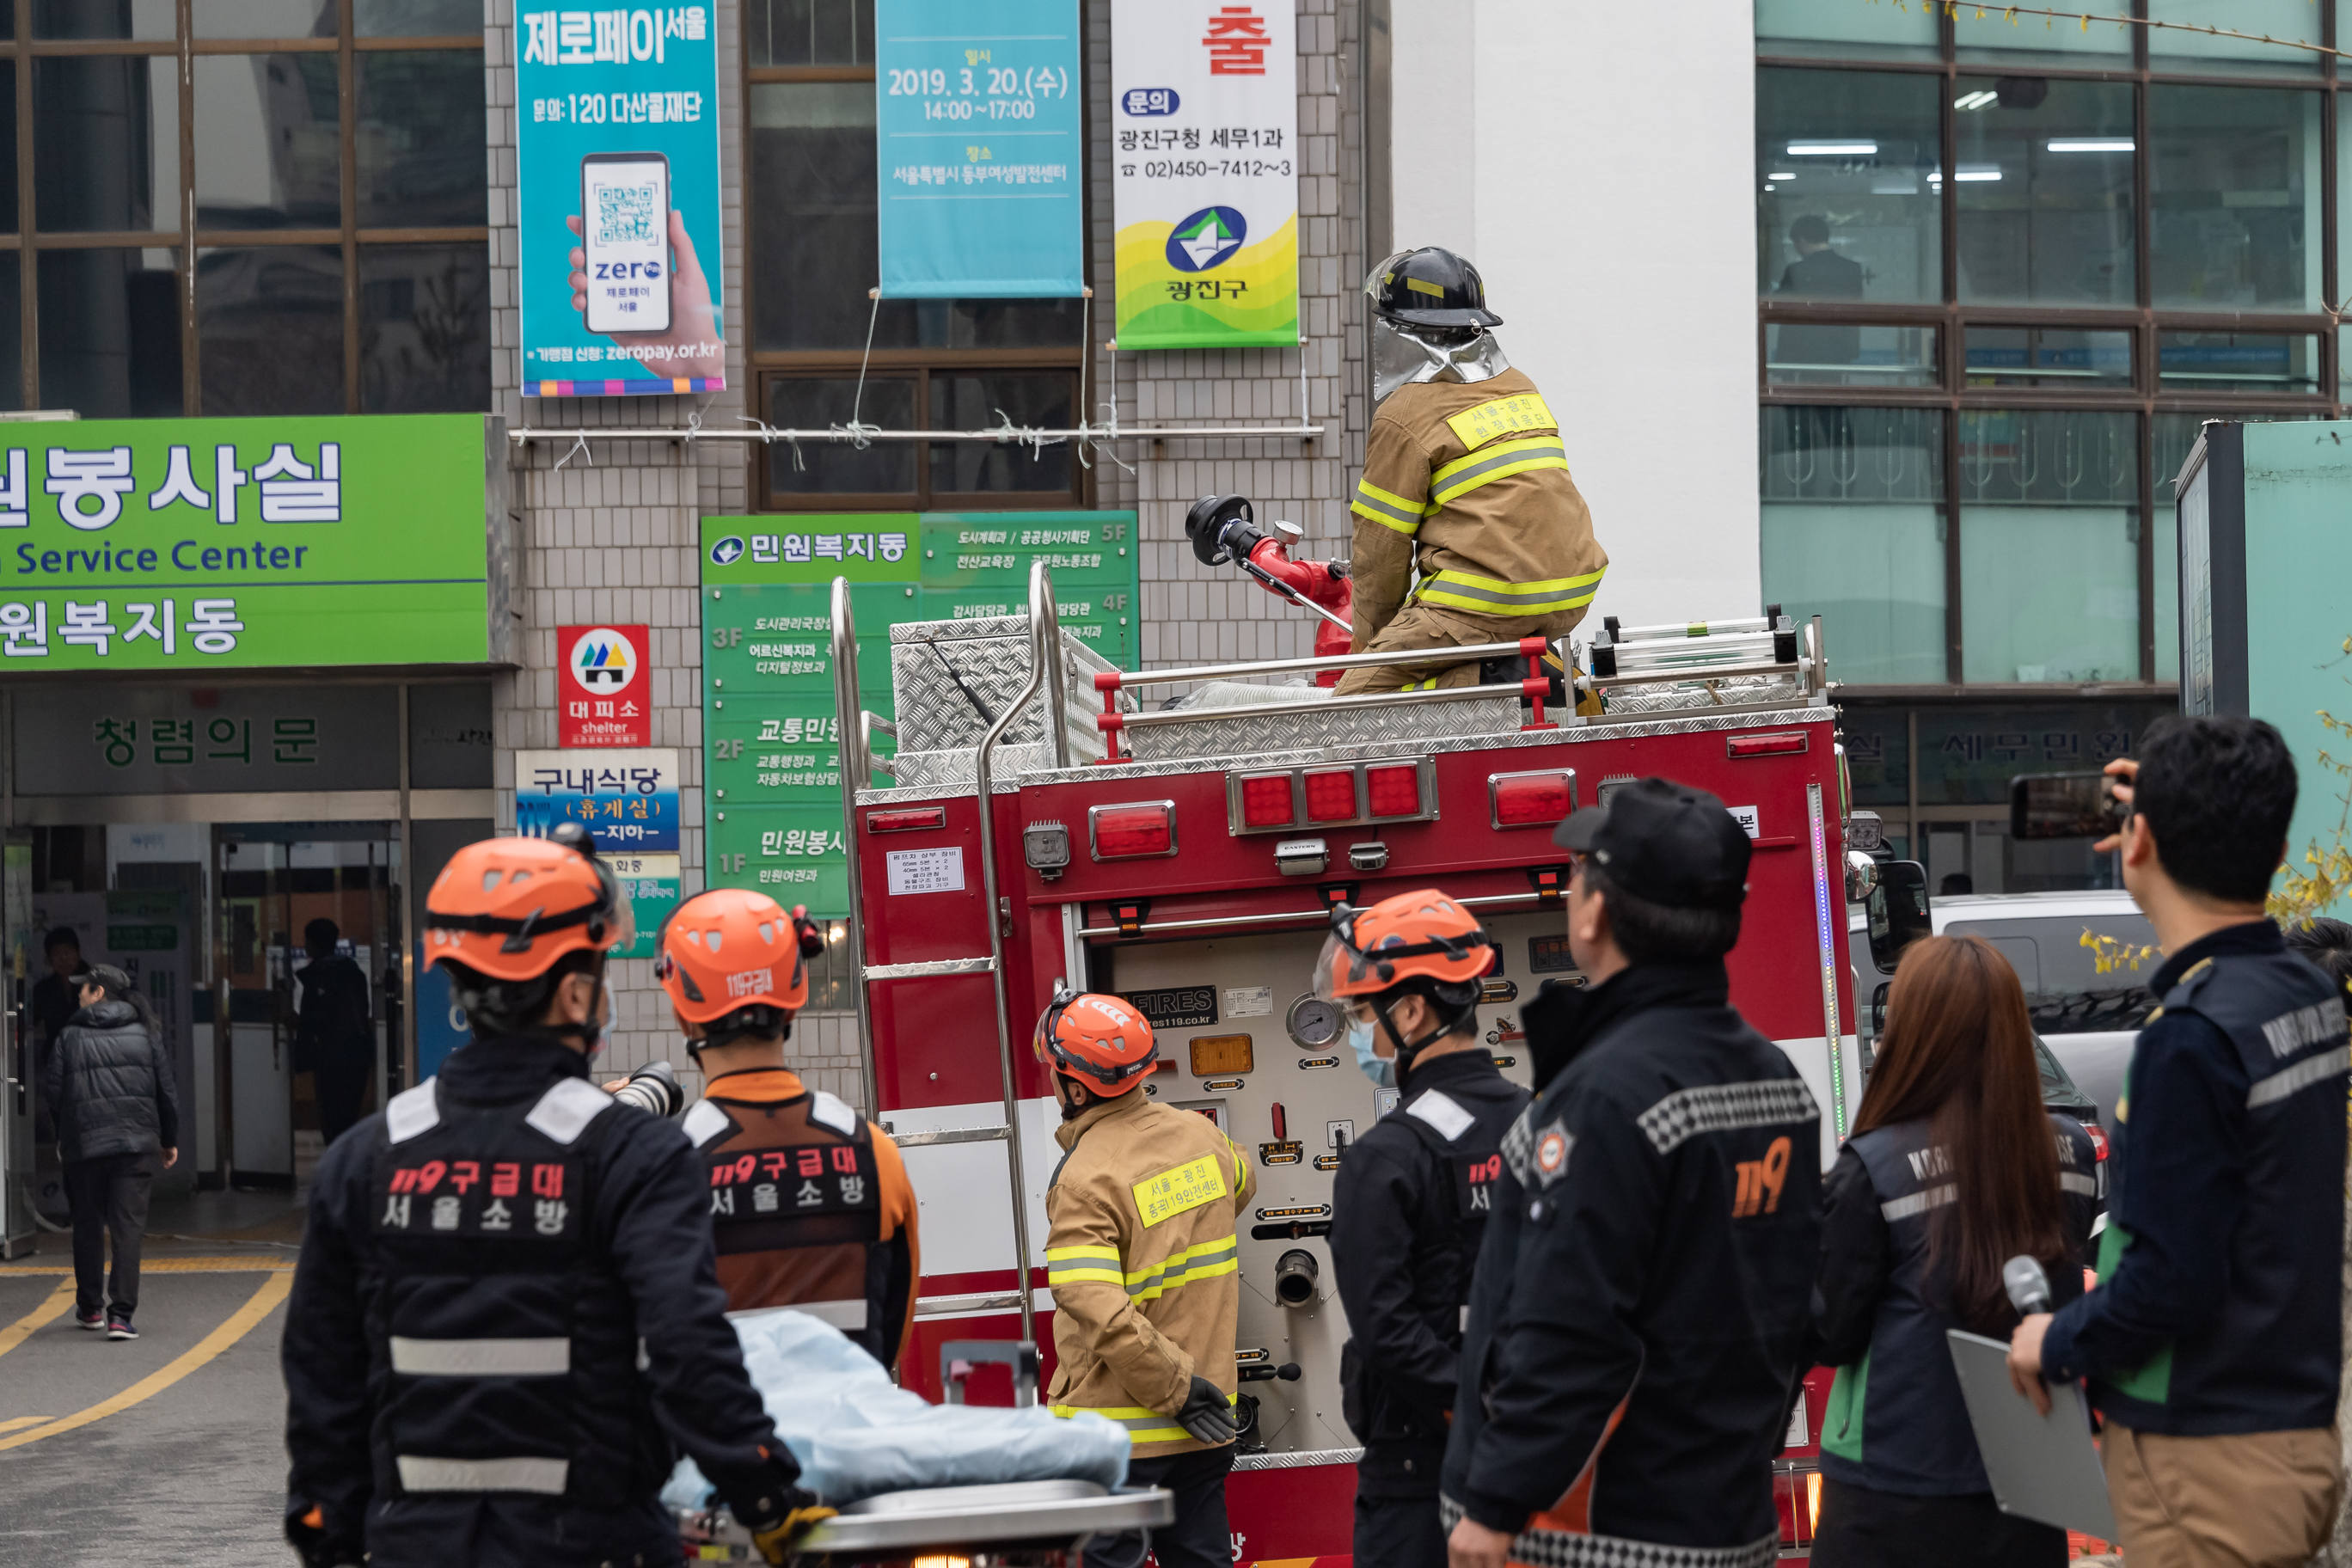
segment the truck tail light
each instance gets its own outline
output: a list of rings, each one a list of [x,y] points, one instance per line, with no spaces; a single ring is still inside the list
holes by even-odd
[[[919,808],[904,808],[873,811],[865,818],[867,833],[877,833],[940,828],[944,826],[945,811],[943,805]]]
[[[2096,1122],[2084,1122],[2083,1126],[2094,1146],[2095,1162],[2104,1162],[2109,1158],[2109,1142],[2102,1128]]]
[[[1550,826],[1563,820],[1576,806],[1574,770],[1546,771],[1489,775],[1491,818],[1496,828]]]
[[[1727,742],[1727,756],[1733,760],[1769,755],[1805,753],[1809,748],[1809,733],[1799,731],[1729,737]]]
[[[1092,856],[1097,861],[1171,856],[1176,853],[1172,800],[1097,806],[1089,809],[1089,830]]]
[[[1370,816],[1381,817],[1417,815],[1421,809],[1419,767],[1413,764],[1370,767],[1366,773]]]
[[[1291,774],[1285,773],[1244,778],[1241,781],[1241,808],[1244,826],[1252,828],[1288,826],[1295,819]]]
[[[1349,768],[1334,771],[1310,772],[1305,774],[1307,815],[1310,822],[1343,822],[1356,818],[1359,815],[1355,770]]]

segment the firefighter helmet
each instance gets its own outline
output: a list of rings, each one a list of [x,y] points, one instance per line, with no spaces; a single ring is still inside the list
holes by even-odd
[[[1497,951],[1493,940],[1468,910],[1439,890],[1432,889],[1399,894],[1360,910],[1342,905],[1333,914],[1332,930],[1318,965],[1318,993],[1328,1001],[1373,997],[1418,978],[1446,988],[1470,987],[1491,968]]]
[[[578,951],[598,955],[635,940],[630,906],[612,872],[595,858],[590,836],[569,824],[550,837],[499,837],[464,846],[453,856],[428,892],[425,924],[428,964],[458,965],[489,982],[526,982],[545,974],[565,955]]]
[[[1080,1083],[1105,1099],[1128,1092],[1148,1078],[1157,1059],[1157,1047],[1150,1024],[1120,997],[1092,993],[1074,994],[1063,985],[1040,1017],[1032,1045],[1039,1060],[1049,1063],[1055,1072]]]
[[[1487,309],[1481,274],[1466,258],[1441,247],[1423,247],[1395,253],[1374,268],[1364,284],[1376,315],[1393,321],[1428,327],[1482,329],[1500,325],[1503,319]]]
[[[709,1024],[748,1007],[766,1007],[789,1015],[805,1006],[809,993],[807,959],[823,949],[823,940],[803,905],[788,912],[768,895],[748,889],[722,889],[704,891],[677,907],[664,923],[655,973],[681,1019],[693,1024]]]

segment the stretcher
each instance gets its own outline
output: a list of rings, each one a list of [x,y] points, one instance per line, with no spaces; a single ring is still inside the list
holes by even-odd
[[[1061,1568],[1092,1535],[1162,1527],[1174,1521],[1174,1494],[1162,1488],[1107,1489],[1093,1481],[1056,1479],[887,1492],[845,1506],[838,1516],[814,1528],[797,1543],[800,1555],[856,1563],[926,1562],[926,1568],[980,1558],[1013,1568]],[[760,1558],[750,1533],[722,1507],[709,1510],[679,1510],[677,1519],[686,1562],[757,1563]]]

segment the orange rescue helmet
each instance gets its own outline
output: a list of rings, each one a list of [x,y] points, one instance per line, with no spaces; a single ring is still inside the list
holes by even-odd
[[[568,952],[603,953],[635,940],[631,909],[612,872],[594,858],[593,839],[568,823],[551,837],[499,837],[466,845],[453,856],[427,893],[425,923],[426,964],[455,964],[494,982],[525,982],[544,975]]]
[[[824,943],[802,905],[788,912],[769,896],[751,889],[719,889],[702,892],[676,908],[664,925],[655,973],[681,1019],[692,1024],[709,1024],[748,1007],[768,1007],[790,1015],[805,1006],[809,993],[807,961]]]
[[[1469,911],[1438,889],[1427,889],[1391,896],[1362,910],[1341,905],[1332,914],[1332,931],[1317,966],[1317,992],[1326,1001],[1377,996],[1410,980],[1422,979],[1450,988],[1471,985],[1491,969],[1498,952],[1492,938]]]
[[[1061,985],[1038,1021],[1033,1045],[1037,1058],[1103,1099],[1132,1090],[1149,1077],[1158,1058],[1151,1025],[1121,997],[1092,993],[1076,994]]]

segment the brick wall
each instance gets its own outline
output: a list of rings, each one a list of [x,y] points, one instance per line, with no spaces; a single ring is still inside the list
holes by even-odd
[[[1091,247],[1097,298],[1091,417],[1116,395],[1122,424],[1291,423],[1304,413],[1330,430],[1327,439],[1131,442],[1094,457],[1098,507],[1137,509],[1142,548],[1141,648],[1146,666],[1301,656],[1310,649],[1313,623],[1229,571],[1199,566],[1181,536],[1184,510],[1201,493],[1238,490],[1256,501],[1261,518],[1299,522],[1318,555],[1346,552],[1348,489],[1368,420],[1363,367],[1361,132],[1353,72],[1357,7],[1341,0],[1297,0],[1302,348],[1116,355],[1103,348],[1111,317],[1113,216],[1109,152],[1110,23],[1107,0],[1083,0],[1089,84]],[[523,668],[495,683],[501,825],[512,824],[513,752],[555,745],[556,627],[564,624],[643,622],[652,627],[652,743],[682,751],[683,870],[688,892],[700,888],[703,862],[698,520],[747,510],[749,464],[741,445],[599,438],[581,447],[537,443],[517,452],[514,493],[523,536]],[[732,428],[746,407],[740,313],[743,266],[740,32],[737,0],[718,0],[724,310],[730,346],[727,392],[704,397],[539,400],[520,394],[513,0],[488,0],[495,405],[514,427],[592,430]],[[605,1061],[621,1069],[663,1056],[686,1066],[667,1006],[643,960],[615,963],[616,1018]],[[815,1084],[856,1103],[863,1099],[853,1019],[844,1014],[803,1017],[787,1051]]]

